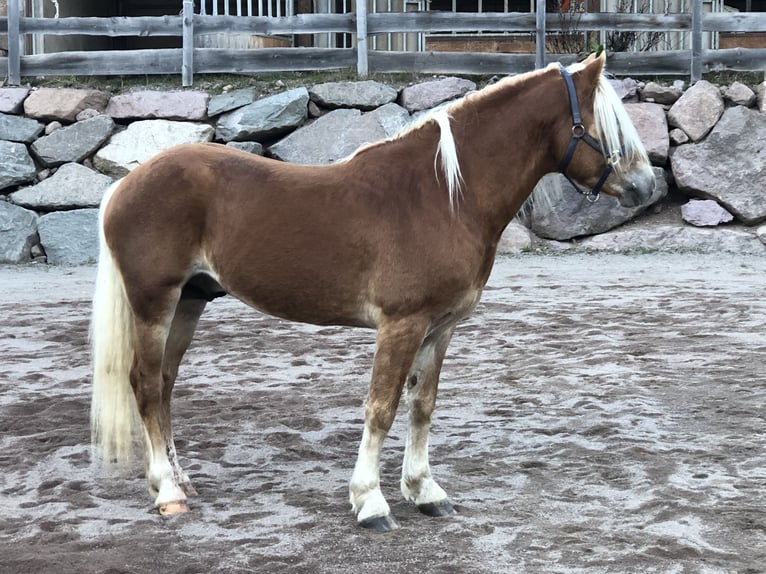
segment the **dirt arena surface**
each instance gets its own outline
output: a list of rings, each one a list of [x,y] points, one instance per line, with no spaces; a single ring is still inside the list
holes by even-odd
[[[643,255],[532,255],[500,259],[476,314],[458,328],[445,364],[432,437],[432,468],[460,513],[448,519],[429,519],[400,499],[398,488],[404,433],[401,411],[383,453],[383,488],[402,529],[382,536],[356,527],[347,499],[347,486],[362,430],[362,412],[373,352],[372,331],[297,325],[266,317],[229,298],[210,304],[180,375],[174,402],[176,440],[181,459],[199,493],[188,514],[163,519],[152,510],[140,463],[126,476],[107,475],[90,463],[87,327],[94,268],[1,267],[0,281],[0,573],[383,573],[766,573],[766,257]]]

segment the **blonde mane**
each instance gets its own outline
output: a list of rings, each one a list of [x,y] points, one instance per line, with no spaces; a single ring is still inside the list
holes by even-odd
[[[353,155],[362,150],[404,137],[431,122],[435,122],[441,131],[434,162],[434,170],[437,181],[443,178],[447,187],[450,209],[454,212],[457,208],[463,193],[464,182],[461,171],[457,148],[451,126],[453,113],[458,112],[468,101],[486,98],[501,90],[505,90],[554,69],[559,70],[559,63],[551,63],[546,68],[502,79],[495,84],[456,100],[439,106],[404,127],[392,138],[364,146]],[[615,171],[621,173],[625,166],[641,161],[648,162],[646,152],[637,132],[620,99],[603,73],[595,90],[594,101],[594,123],[595,137],[607,153],[622,150],[622,159],[614,164]],[[585,67],[583,63],[574,63],[566,68],[571,74],[577,73]],[[560,195],[561,191],[560,186],[554,186],[553,195]],[[555,200],[549,189],[544,195],[551,201]]]

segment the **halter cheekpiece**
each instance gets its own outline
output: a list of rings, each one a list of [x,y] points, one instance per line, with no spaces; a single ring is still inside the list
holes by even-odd
[[[614,150],[607,153],[599,142],[587,132],[583,124],[574,83],[570,73],[561,65],[560,72],[564,80],[567,89],[573,122],[572,129],[572,137],[564,157],[560,163],[558,169],[576,190],[592,203],[599,199],[601,190],[607,179],[612,172],[615,164],[619,162],[623,154],[623,150]],[[583,189],[570,178],[566,173],[577,146],[581,140],[600,153],[606,158],[607,164],[600,178],[592,189]]]

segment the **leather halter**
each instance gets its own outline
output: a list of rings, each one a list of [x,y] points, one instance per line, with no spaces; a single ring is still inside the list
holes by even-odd
[[[566,85],[573,120],[572,137],[564,157],[557,168],[572,185],[576,191],[583,195],[589,202],[593,203],[599,199],[601,190],[607,179],[612,172],[615,164],[619,162],[623,154],[623,150],[617,150],[607,153],[599,142],[587,132],[583,124],[576,92],[573,80],[570,74],[564,67],[560,65],[560,71]],[[566,173],[577,146],[581,140],[603,155],[606,160],[607,164],[600,178],[593,188],[589,190],[581,188]]]

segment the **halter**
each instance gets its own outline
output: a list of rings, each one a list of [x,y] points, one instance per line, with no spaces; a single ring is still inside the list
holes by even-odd
[[[578,192],[584,196],[589,202],[594,203],[599,199],[602,187],[613,170],[615,164],[619,162],[623,155],[623,150],[616,150],[606,153],[601,144],[586,131],[583,124],[573,80],[569,72],[562,66],[560,72],[565,81],[573,120],[572,137],[565,155],[559,165],[559,170],[574,188]],[[595,186],[589,190],[580,188],[566,173],[579,141],[583,141],[606,158],[607,165]]]

